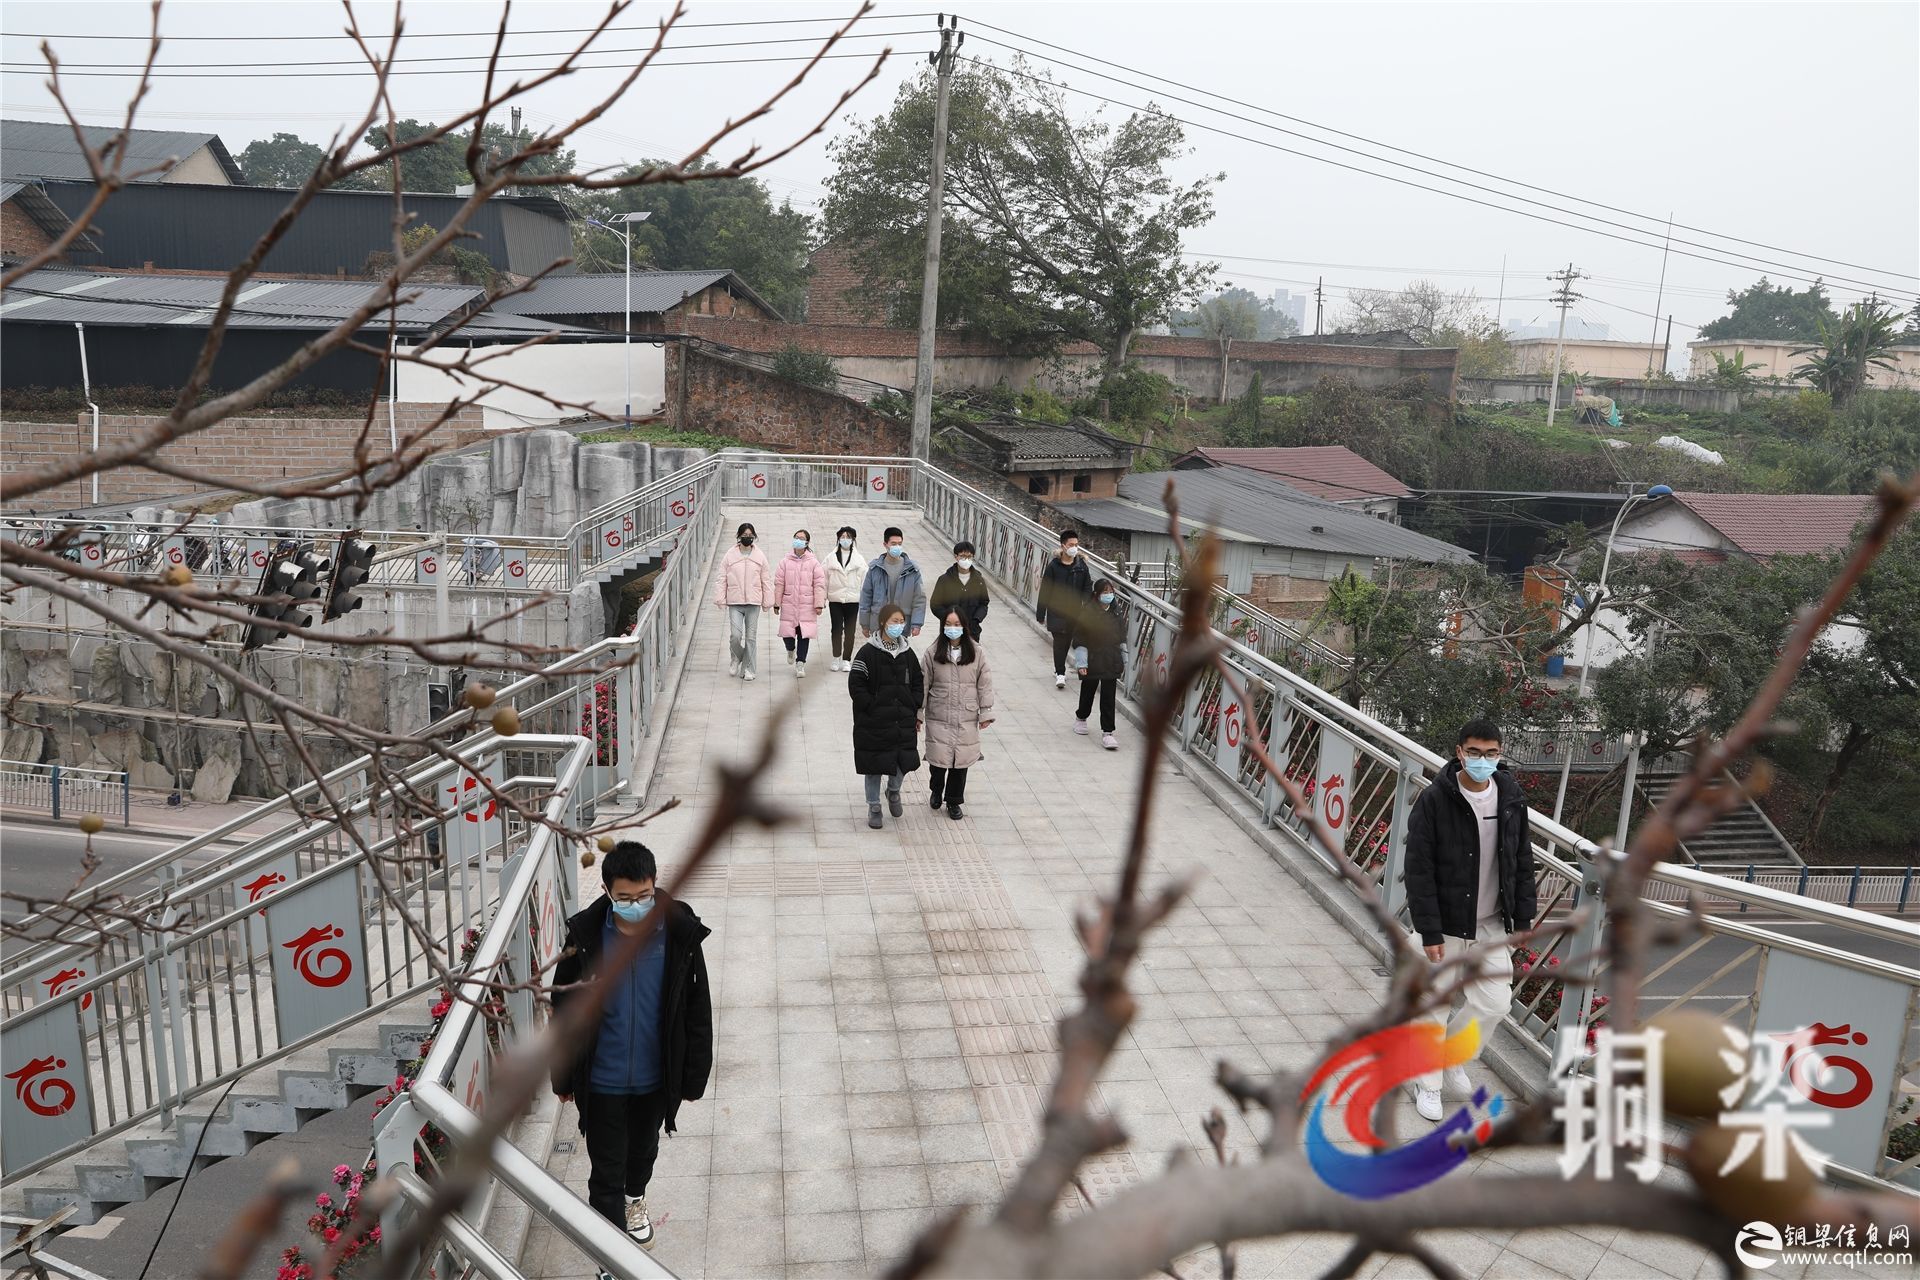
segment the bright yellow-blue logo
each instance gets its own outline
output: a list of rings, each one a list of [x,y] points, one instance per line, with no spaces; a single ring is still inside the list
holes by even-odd
[[[1373,1128],[1376,1107],[1391,1090],[1411,1079],[1470,1061],[1478,1049],[1477,1021],[1448,1038],[1437,1024],[1422,1022],[1371,1033],[1334,1055],[1316,1071],[1301,1092],[1302,1101],[1313,1100],[1306,1133],[1306,1150],[1311,1166],[1327,1185],[1356,1198],[1375,1199],[1400,1194],[1430,1183],[1466,1161],[1471,1144],[1462,1139],[1470,1132],[1477,1143],[1485,1143],[1491,1132],[1491,1121],[1504,1110],[1504,1098],[1481,1087],[1475,1090],[1471,1106],[1458,1108],[1431,1133],[1391,1150]],[[1345,1106],[1347,1135],[1372,1151],[1359,1154],[1336,1146],[1325,1129],[1328,1104]]]

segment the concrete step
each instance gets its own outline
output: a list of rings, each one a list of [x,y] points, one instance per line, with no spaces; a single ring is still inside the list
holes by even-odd
[[[262,1065],[241,1080],[226,1099],[211,1091],[184,1104],[169,1122],[156,1117],[97,1142],[66,1160],[6,1190],[5,1201],[41,1218],[74,1205],[73,1225],[87,1225],[113,1209],[143,1200],[158,1189],[214,1162],[243,1153],[281,1134],[295,1132],[308,1121],[391,1084],[404,1064],[418,1058],[432,1030],[426,1011],[437,997],[429,993],[401,1011],[415,1019],[387,1022],[372,1016],[341,1030],[326,1043],[307,1047]]]

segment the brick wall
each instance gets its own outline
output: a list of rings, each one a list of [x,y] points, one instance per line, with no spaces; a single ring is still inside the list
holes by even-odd
[[[806,320],[809,325],[856,326],[880,324],[882,320],[869,301],[860,296],[865,281],[845,251],[834,245],[827,245],[815,252],[809,260],[809,277],[806,294]]]
[[[1120,469],[1097,470],[1084,468],[1068,469],[1018,470],[1007,473],[1008,482],[1031,493],[1031,483],[1037,477],[1045,477],[1051,486],[1045,496],[1049,502],[1059,504],[1077,501],[1118,497],[1119,482],[1127,472]],[[1073,487],[1076,476],[1088,476],[1091,488],[1084,492],[1076,492]]]
[[[670,413],[678,428],[730,436],[755,444],[793,452],[857,455],[904,455],[909,451],[910,427],[837,393],[799,384],[752,367],[673,343],[666,353]],[[687,376],[680,376],[683,360]]]
[[[361,418],[264,418],[234,418],[164,447],[158,456],[171,463],[235,481],[278,482],[319,475],[350,465],[364,424]],[[29,472],[91,451],[91,417],[83,411],[74,423],[0,422],[0,475]],[[122,467],[100,475],[102,503],[146,501],[180,497],[206,487],[138,467]],[[91,481],[87,477],[36,493],[18,503],[20,510],[46,512],[84,506],[90,501]],[[469,406],[429,437],[437,452],[456,448],[487,436],[480,409]],[[117,444],[163,420],[160,416],[102,414],[102,446]],[[401,404],[394,415],[401,437],[422,429],[442,411],[439,405]],[[372,435],[375,457],[385,453],[387,438],[384,403],[376,413]]]
[[[0,207],[0,252],[11,257],[23,258],[47,248],[52,238],[14,201],[10,200]]]

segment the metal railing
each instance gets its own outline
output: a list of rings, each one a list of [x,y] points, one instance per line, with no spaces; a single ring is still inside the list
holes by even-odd
[[[1783,867],[1773,864],[1715,862],[1698,864],[1696,869],[1728,880],[1759,885],[1781,892],[1858,909],[1891,908],[1897,915],[1920,907],[1920,878],[1915,866],[1815,866]],[[1702,895],[1704,907],[1712,911],[1719,902],[1745,913],[1747,904],[1711,893]]]
[[[1413,801],[1444,765],[1444,759],[1283,664],[1217,631],[1240,687],[1237,692],[1210,672],[1191,690],[1173,728],[1177,748],[1190,762],[1220,778],[1273,829],[1334,870],[1281,789],[1242,744],[1256,733],[1273,759],[1305,793],[1306,803],[1335,831],[1342,857],[1368,877],[1402,920],[1407,920],[1403,874],[1406,818]],[[1685,914],[1674,902],[1693,896],[1778,915],[1822,932],[1818,940],[1750,926],[1727,914],[1708,916],[1697,941],[1660,959],[1647,981],[1674,982],[1711,958],[1710,978],[1667,996],[1648,986],[1650,1012],[1686,1004],[1755,1032],[1770,961],[1789,956],[1871,976],[1908,993],[1890,1029],[1899,1046],[1894,1076],[1906,1077],[1920,1059],[1920,968],[1869,958],[1892,943],[1898,956],[1920,955],[1920,927],[1675,866],[1655,869],[1647,891],[1657,913]],[[981,566],[1024,602],[1035,603],[1040,570],[1058,547],[1053,532],[934,468],[923,468],[916,497],[927,518],[947,533],[973,540]],[[1599,893],[1596,845],[1537,811],[1528,810],[1529,838],[1535,857],[1541,920],[1564,916]],[[1179,623],[1177,604],[1127,581],[1113,566],[1083,553],[1094,573],[1114,580],[1129,627],[1122,695],[1135,702],[1160,677]],[[1565,984],[1545,978],[1518,984],[1507,1022],[1539,1060],[1551,1062],[1559,1045],[1581,1043],[1605,1013],[1582,998],[1559,999]],[[1915,1164],[1883,1155],[1899,1099],[1897,1079],[1885,1083],[1880,1144],[1835,1161],[1856,1177],[1912,1178]],[[1582,930],[1541,943],[1537,964],[1573,967],[1603,953],[1600,913],[1594,912]]]
[[[0,759],[0,807],[36,812],[47,812],[53,820],[88,814],[119,819],[122,826],[130,825],[131,793],[129,772],[98,770]]]
[[[582,734],[593,738],[597,747],[588,776],[589,799],[598,801],[624,788],[632,774],[638,744],[653,731],[668,666],[686,641],[686,631],[704,596],[703,563],[720,530],[720,471],[710,463],[701,463],[702,475],[688,482],[699,503],[681,532],[692,555],[670,554],[629,634],[604,640],[496,691],[496,705],[514,707],[526,733]],[[236,866],[306,826],[300,814],[324,804],[323,792],[357,785],[370,761],[363,757],[326,773],[203,834],[124,869],[87,882],[55,911],[36,913],[17,922],[22,934],[45,934],[7,956],[0,986],[29,969],[84,959],[98,929],[83,929],[87,942],[75,945],[59,923],[110,906],[113,913],[103,928],[111,935],[115,918],[136,917],[166,905],[175,891],[167,872],[190,857],[214,872]],[[282,813],[290,815],[288,824],[235,848],[222,846],[239,831]],[[428,729],[453,729],[470,714],[462,711]],[[351,842],[336,831],[336,848],[345,849]]]

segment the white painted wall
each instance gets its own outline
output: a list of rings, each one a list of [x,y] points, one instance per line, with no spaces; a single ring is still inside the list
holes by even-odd
[[[628,351],[631,355],[632,411],[637,417],[658,414],[665,406],[665,367],[663,347],[653,343],[555,343],[532,347],[475,347],[472,352],[511,352],[485,361],[480,367],[503,380],[617,417],[624,413]],[[513,430],[531,424],[547,424],[581,415],[579,409],[561,409],[533,393],[495,387],[480,400],[488,427]],[[473,378],[429,369],[414,363],[399,364],[399,401],[404,402],[444,403],[454,397],[471,395],[484,385]],[[439,348],[427,353],[425,360],[449,366],[469,353],[467,348]],[[402,346],[402,355],[413,349]]]

